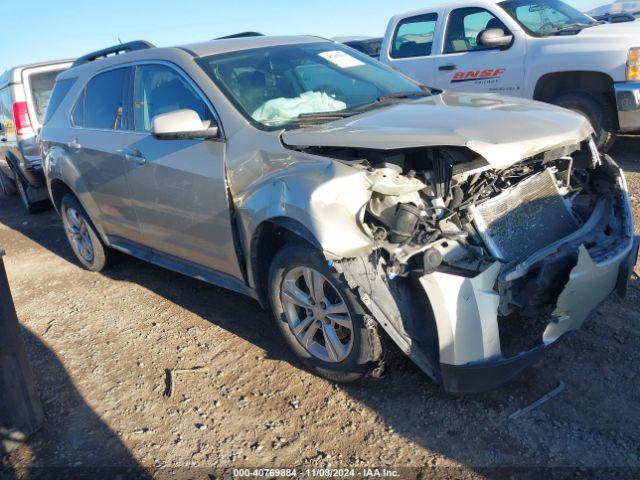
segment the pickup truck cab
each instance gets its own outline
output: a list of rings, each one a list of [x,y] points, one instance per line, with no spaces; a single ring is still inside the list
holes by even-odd
[[[427,85],[445,90],[494,93],[522,97],[550,103],[574,110],[586,116],[594,127],[598,147],[605,152],[611,147],[617,133],[640,132],[640,26],[637,22],[614,24],[599,22],[559,0],[469,0],[446,3],[393,17],[389,23],[382,47],[380,60]]]

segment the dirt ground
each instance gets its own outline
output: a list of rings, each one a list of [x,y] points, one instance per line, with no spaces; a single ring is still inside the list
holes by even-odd
[[[394,360],[383,377],[354,385],[335,385],[301,370],[276,331],[269,314],[247,298],[130,258],[99,275],[80,269],[67,245],[59,218],[52,212],[28,217],[23,213],[16,197],[0,199],[0,245],[6,249],[5,261],[26,343],[46,412],[46,423],[27,445],[13,452],[4,465],[4,475],[19,477],[25,468],[129,466],[179,472],[186,467],[337,467],[419,467],[428,469],[428,478],[456,475],[466,478],[491,477],[485,468],[519,467],[522,473],[533,467],[640,467],[640,280],[634,278],[626,301],[613,296],[580,330],[549,351],[545,358],[515,383],[487,394],[458,398],[446,395],[408,360]],[[640,217],[640,140],[621,140],[613,154],[627,171],[638,226]],[[563,383],[567,389],[556,398],[515,421],[508,417]],[[165,369],[207,368],[176,375],[172,397],[165,397]]]

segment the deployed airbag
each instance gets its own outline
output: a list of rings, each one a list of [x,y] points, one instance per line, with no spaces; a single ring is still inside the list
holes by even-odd
[[[347,108],[346,103],[335,99],[323,92],[306,92],[295,98],[279,98],[270,100],[265,103],[251,115],[256,121],[264,123],[276,123],[280,120],[283,124],[288,120],[295,118],[302,114],[333,112],[344,110]]]

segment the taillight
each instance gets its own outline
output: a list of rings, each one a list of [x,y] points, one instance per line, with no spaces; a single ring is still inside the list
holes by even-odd
[[[31,122],[28,111],[28,107],[26,102],[17,102],[13,104],[13,109],[15,125],[17,135],[22,135],[32,133]]]

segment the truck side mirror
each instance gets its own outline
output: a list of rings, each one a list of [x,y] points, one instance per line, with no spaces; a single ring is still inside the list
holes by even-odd
[[[481,32],[479,36],[478,43],[480,46],[490,48],[505,48],[510,46],[513,41],[513,35],[506,34],[503,29],[499,28],[490,28],[492,29],[487,29]]]

